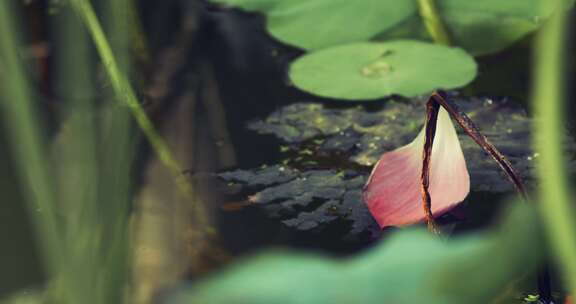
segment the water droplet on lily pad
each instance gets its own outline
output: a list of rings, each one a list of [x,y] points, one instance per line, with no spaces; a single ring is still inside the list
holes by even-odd
[[[388,63],[385,61],[380,59],[367,65],[363,67],[360,71],[362,75],[368,78],[380,78],[385,77],[385,76],[390,74],[393,70],[392,66]]]

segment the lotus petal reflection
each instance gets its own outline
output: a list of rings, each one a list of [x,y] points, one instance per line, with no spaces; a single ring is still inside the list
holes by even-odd
[[[409,144],[390,152],[384,153],[372,171],[364,190],[364,199],[367,204],[372,215],[381,227],[394,226],[402,226],[417,223],[425,220],[425,214],[422,203],[421,178],[423,149],[425,137],[425,129],[423,128],[416,138]],[[469,176],[464,157],[457,134],[447,111],[440,107],[438,115],[437,126],[431,155],[430,170],[430,183],[429,190],[433,215],[437,216],[448,211],[459,203],[463,201],[469,192]]]

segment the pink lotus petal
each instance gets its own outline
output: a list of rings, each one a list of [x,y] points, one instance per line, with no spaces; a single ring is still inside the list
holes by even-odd
[[[425,133],[423,129],[415,139],[409,144],[390,152],[384,153],[374,168],[371,174],[364,191],[364,198],[373,216],[381,227],[408,225],[425,220],[425,214],[422,206],[421,189],[422,156]],[[431,197],[433,215],[437,216],[447,211],[463,200],[469,192],[469,176],[465,161],[455,129],[447,112],[441,108],[438,115],[437,127],[432,151],[430,167],[430,185],[429,190]]]

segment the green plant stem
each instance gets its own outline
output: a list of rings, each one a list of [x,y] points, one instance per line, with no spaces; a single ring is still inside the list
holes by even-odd
[[[576,213],[571,203],[573,196],[567,184],[566,161],[564,154],[563,145],[565,133],[564,127],[565,121],[563,114],[564,110],[564,86],[563,73],[565,41],[566,12],[556,12],[538,34],[536,42],[535,67],[535,88],[533,94],[533,99],[535,114],[537,118],[535,124],[535,140],[536,150],[540,152],[540,156],[537,160],[537,169],[540,180],[539,199],[540,212],[544,222],[555,257],[559,263],[559,269],[564,275],[567,281],[566,285],[572,294],[576,296],[576,224],[574,217]]]
[[[24,186],[23,190],[31,218],[36,231],[36,237],[41,247],[45,267],[49,275],[54,275],[59,268],[61,260],[60,250],[64,245],[56,219],[56,200],[48,164],[46,146],[43,141],[40,123],[41,119],[34,104],[30,88],[17,50],[21,45],[17,37],[18,28],[13,17],[18,15],[15,9],[9,5],[13,1],[0,1],[0,93],[2,93],[2,114],[4,114],[4,122],[3,126],[10,137],[19,177]]]
[[[90,3],[84,0],[73,0],[71,3],[87,27],[96,45],[98,51],[110,80],[114,91],[118,98],[125,102],[131,111],[138,125],[150,142],[158,156],[167,167],[177,176],[181,176],[181,169],[179,165],[172,155],[162,137],[156,131],[151,121],[139,103],[133,90],[129,82],[122,74],[119,69],[118,65],[100,24]]]
[[[426,28],[428,32],[432,38],[434,42],[441,44],[447,45],[451,45],[451,41],[440,16],[436,5],[435,0],[418,0],[418,10],[420,15],[424,22]]]
[[[129,107],[136,122],[152,146],[155,152],[162,163],[171,173],[174,177],[179,189],[186,197],[193,198],[193,189],[183,173],[182,168],[168,147],[165,141],[156,130],[138,101],[134,92],[127,78],[122,75],[116,61],[109,43],[105,35],[93,9],[89,1],[83,0],[71,0],[72,6],[85,24],[95,44],[111,83],[114,91],[118,99],[123,100],[125,104]],[[201,213],[199,204],[196,204],[195,208],[197,212]],[[198,216],[200,220],[204,216]]]

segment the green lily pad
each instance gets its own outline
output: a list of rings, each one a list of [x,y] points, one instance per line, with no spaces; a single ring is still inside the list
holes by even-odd
[[[213,2],[239,7],[247,11],[265,13],[267,20],[267,28],[271,35],[282,42],[308,50],[317,49],[340,44],[368,40],[377,34],[395,25],[416,12],[416,1],[380,0],[316,0],[312,1],[308,0],[213,0]]]
[[[302,57],[293,62],[290,71],[291,80],[298,88],[319,96],[342,99],[357,100],[375,99],[394,94],[409,96],[416,96],[439,88],[448,89],[462,87],[474,79],[476,75],[476,64],[473,58],[461,49],[415,41],[400,40],[383,43],[358,43],[334,47],[309,54]]]
[[[442,19],[451,37],[453,44],[463,48],[475,56],[488,54],[497,52],[505,48],[539,28],[552,11],[550,7],[543,11],[541,9],[542,0],[485,0],[481,1],[459,0],[438,0],[437,5]],[[387,30],[377,37],[383,41],[393,38],[430,39],[426,32],[421,18],[417,13],[394,28]]]

